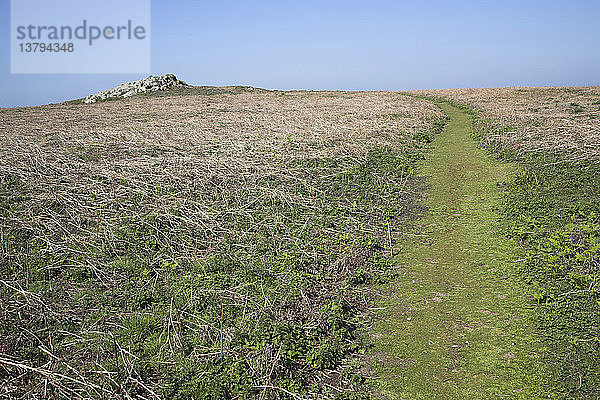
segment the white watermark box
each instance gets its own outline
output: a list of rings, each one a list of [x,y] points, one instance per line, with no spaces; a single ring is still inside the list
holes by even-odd
[[[11,0],[11,26],[10,31],[11,53],[11,73],[150,73],[151,63],[150,29],[151,15],[151,0]]]

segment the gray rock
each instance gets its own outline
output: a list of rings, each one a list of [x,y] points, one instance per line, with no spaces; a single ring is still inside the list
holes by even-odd
[[[172,74],[168,74],[161,76],[150,76],[140,80],[124,83],[112,89],[98,92],[98,93],[87,96],[82,102],[88,104],[108,99],[115,98],[124,98],[132,96],[136,94],[143,93],[161,91],[176,87],[188,87],[188,84],[176,78],[176,76]]]

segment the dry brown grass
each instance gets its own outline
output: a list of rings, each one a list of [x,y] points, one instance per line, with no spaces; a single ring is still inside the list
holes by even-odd
[[[226,211],[226,204],[213,204],[215,190],[234,193],[239,189],[265,191],[256,184],[266,176],[284,176],[290,174],[287,165],[302,159],[347,157],[361,159],[372,148],[413,149],[418,143],[411,137],[415,132],[431,130],[435,121],[442,117],[441,111],[429,103],[393,93],[380,92],[358,93],[330,92],[251,92],[236,95],[141,97],[88,105],[50,105],[41,107],[0,110],[0,177],[18,177],[29,193],[19,224],[36,223],[36,236],[58,250],[68,243],[76,245],[91,234],[84,228],[90,219],[99,221],[102,233],[110,243],[111,225],[122,216],[122,199],[133,194],[155,199],[135,212],[164,214],[165,209],[186,208],[186,213],[178,218],[187,228],[216,233],[223,230],[216,216]],[[265,192],[263,196],[274,196],[290,202],[299,201],[310,202],[315,199],[293,199],[289,193]],[[38,207],[51,202],[59,205],[54,212]],[[59,244],[52,238],[61,232],[69,233]],[[240,209],[255,199],[239,198]],[[176,192],[159,194],[162,187],[176,188]],[[180,242],[179,253],[190,246]],[[94,196],[94,205],[90,206],[90,196]],[[171,241],[164,246],[176,246]],[[101,216],[96,208],[102,208]]]
[[[480,112],[479,130],[485,133],[488,143],[501,149],[516,149],[521,152],[548,152],[562,155],[572,160],[590,159],[596,161],[600,160],[600,87],[546,87],[542,88],[511,88],[426,90],[411,92],[419,95],[439,97],[452,100],[457,103],[473,107]]]
[[[95,105],[52,105],[33,108],[0,110],[0,129],[3,143],[14,145],[22,141],[58,152],[67,152],[83,145],[106,150],[109,155],[122,150],[132,155],[144,155],[151,147],[195,151],[203,159],[230,157],[246,160],[265,157],[265,152],[304,157],[356,154],[369,145],[395,145],[415,131],[429,129],[431,121],[442,114],[436,108],[425,101],[415,101],[399,94],[384,92],[349,93],[339,92],[247,92],[236,95],[147,97],[100,103]],[[290,139],[296,146],[287,146]]]

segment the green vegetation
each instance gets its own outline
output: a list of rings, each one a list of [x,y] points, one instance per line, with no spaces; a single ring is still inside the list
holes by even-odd
[[[535,306],[534,322],[544,350],[542,357],[548,367],[550,390],[557,398],[574,399],[590,399],[600,397],[600,287],[600,191],[600,165],[595,161],[567,153],[538,151],[525,153],[517,148],[503,145],[489,138],[506,131],[515,132],[515,128],[488,124],[480,114],[471,108],[461,107],[474,116],[475,137],[501,160],[517,163],[521,171],[503,184],[503,202],[499,208],[502,215],[501,224],[505,235],[517,241],[524,255],[515,265],[519,278],[531,286],[531,301]],[[571,103],[569,107],[578,108],[578,103]]]
[[[520,160],[524,167],[521,173],[507,185],[505,198],[502,209],[507,232],[521,243],[527,253],[519,268],[522,276],[535,290],[533,295],[537,305],[537,325],[549,350],[543,355],[552,368],[556,385],[554,389],[561,398],[578,399],[591,399],[600,396],[600,195],[600,167],[595,163],[571,162],[567,160],[553,159],[538,155]]]
[[[600,292],[598,286],[600,270],[600,167],[596,161],[574,156],[569,152],[523,152],[519,148],[504,145],[492,139],[506,132],[517,132],[516,128],[489,123],[482,114],[469,107],[459,106],[474,117],[475,137],[501,160],[518,163],[520,172],[504,183],[500,211],[502,216],[501,223],[505,235],[518,242],[523,255],[515,265],[518,278],[528,283],[531,291],[531,303],[535,305],[534,322],[543,351],[542,357],[548,368],[550,391],[558,398],[575,399],[591,399],[600,396]],[[570,107],[577,111],[579,104],[570,103]]]
[[[414,234],[399,243],[402,250],[396,259],[399,277],[383,287],[380,305],[383,309],[374,331],[373,360],[378,377],[376,388],[390,398],[409,399],[487,399],[499,397],[531,399],[552,397],[543,390],[545,369],[537,353],[535,333],[531,328],[531,313],[526,297],[529,292],[514,275],[511,261],[519,257],[513,241],[504,239],[496,227],[501,194],[497,184],[515,172],[514,166],[498,162],[481,150],[471,138],[471,117],[453,106],[440,104],[450,118],[447,130],[434,141],[432,150],[419,170],[419,174],[427,177],[429,186],[427,204],[430,211],[419,223]]]
[[[574,399],[591,399],[600,397],[600,289],[598,285],[600,277],[600,165],[594,160],[574,156],[569,153],[539,151],[526,153],[515,147],[505,146],[489,138],[504,132],[516,132],[515,128],[490,124],[474,109],[462,107],[474,116],[475,137],[500,159],[516,163],[520,166],[520,172],[504,184],[501,223],[505,234],[518,242],[524,255],[515,266],[519,278],[531,286],[531,302],[535,304],[535,324],[544,348],[543,359],[548,366],[550,390],[557,398]],[[578,113],[582,111],[578,103],[569,103],[570,113]]]

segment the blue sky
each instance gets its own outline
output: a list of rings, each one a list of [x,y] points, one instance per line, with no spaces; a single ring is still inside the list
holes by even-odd
[[[197,85],[247,85],[275,89],[294,89],[399,90],[429,88],[571,85],[600,85],[600,4],[597,0],[545,1],[400,1],[232,1],[152,0],[152,74],[173,73],[189,83]],[[3,37],[0,41],[0,107],[43,104],[77,98],[145,75],[78,74],[74,75],[30,75],[10,74],[9,45],[10,14],[8,0],[0,1],[0,27]]]

